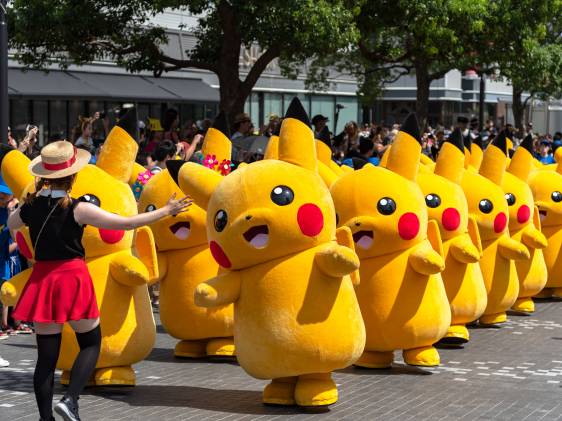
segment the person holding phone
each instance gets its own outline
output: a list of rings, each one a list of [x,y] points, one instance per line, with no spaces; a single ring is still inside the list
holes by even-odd
[[[40,155],[40,148],[38,144],[37,145],[38,138],[37,138],[39,130],[37,126],[33,125],[27,125],[26,130],[26,136],[20,142],[17,149],[21,152],[25,154],[29,159],[34,159]]]

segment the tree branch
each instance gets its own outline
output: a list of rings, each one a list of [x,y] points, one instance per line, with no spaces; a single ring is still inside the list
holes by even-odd
[[[274,46],[265,51],[256,61],[252,67],[244,80],[241,85],[241,89],[250,89],[254,86],[261,75],[271,61],[280,55],[280,47]]]
[[[165,72],[186,68],[197,68],[211,71],[212,72],[216,72],[217,68],[214,64],[201,62],[196,60],[183,60],[170,57],[160,52],[158,56],[159,61],[166,64],[170,64],[172,66],[164,67]]]

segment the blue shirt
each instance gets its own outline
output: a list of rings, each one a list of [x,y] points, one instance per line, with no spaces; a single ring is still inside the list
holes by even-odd
[[[547,165],[556,163],[555,159],[554,159],[553,155],[548,155],[544,157],[540,156],[539,157],[539,161],[543,164]]]

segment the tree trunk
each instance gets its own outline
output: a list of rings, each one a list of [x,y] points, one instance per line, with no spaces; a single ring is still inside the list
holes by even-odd
[[[431,81],[428,74],[427,67],[422,63],[416,63],[415,69],[416,73],[416,82],[417,86],[416,99],[416,112],[421,131],[424,131],[427,125],[430,89]]]
[[[522,96],[523,90],[513,84],[513,103],[512,107],[514,119],[514,125],[520,134],[523,132],[523,122],[524,106],[522,100]]]

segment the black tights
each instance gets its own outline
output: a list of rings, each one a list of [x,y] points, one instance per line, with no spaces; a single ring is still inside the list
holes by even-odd
[[[47,420],[51,420],[52,414],[52,403],[53,395],[54,373],[60,349],[61,339],[61,334],[41,335],[37,334],[38,359],[34,375],[34,389],[41,419]],[[80,348],[80,351],[72,367],[70,382],[66,395],[70,396],[77,399],[79,395],[87,383],[95,367],[99,355],[101,343],[101,330],[99,324],[97,327],[88,332],[75,334]]]

